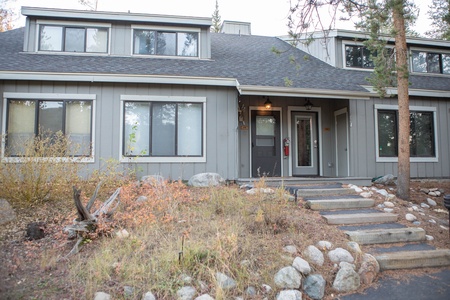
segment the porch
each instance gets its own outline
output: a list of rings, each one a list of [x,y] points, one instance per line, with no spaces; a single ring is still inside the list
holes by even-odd
[[[368,177],[264,177],[265,184],[270,187],[288,186],[307,185],[322,185],[345,184],[353,184],[359,186],[372,186],[372,178]],[[238,178],[235,183],[240,185],[253,183],[259,181],[261,178]]]

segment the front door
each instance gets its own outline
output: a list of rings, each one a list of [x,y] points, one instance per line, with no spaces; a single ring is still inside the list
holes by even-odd
[[[313,112],[292,112],[291,125],[292,139],[291,143],[292,147],[292,176],[315,176],[319,175],[318,154],[319,144],[318,146],[317,125],[317,113]]]
[[[252,177],[271,176],[281,176],[281,164],[280,119],[280,111],[261,111],[253,110],[251,113],[251,135],[252,173]]]
[[[348,131],[347,110],[343,109],[335,112],[336,134],[336,175],[339,177],[345,177],[349,176],[349,168],[348,163],[349,163],[348,140]]]

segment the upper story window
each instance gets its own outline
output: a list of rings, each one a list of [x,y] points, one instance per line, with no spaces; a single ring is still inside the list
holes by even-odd
[[[198,32],[179,32],[164,30],[140,29],[133,29],[133,54],[150,55],[175,56],[194,57],[198,57]]]
[[[364,46],[350,45],[346,45],[345,48],[345,65],[346,67],[355,68],[368,68],[372,69],[374,68],[374,64],[370,57],[370,51]]]
[[[75,52],[98,53],[108,53],[108,28],[94,27],[63,26],[61,25],[51,25],[41,24],[39,27],[39,51]]]
[[[425,73],[444,74],[450,74],[450,53],[441,53],[422,51],[412,51],[412,68],[413,72]]]

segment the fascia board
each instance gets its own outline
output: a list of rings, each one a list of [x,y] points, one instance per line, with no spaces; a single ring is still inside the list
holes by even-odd
[[[176,84],[199,85],[216,86],[235,87],[237,86],[236,79],[230,78],[219,78],[197,77],[170,76],[150,75],[138,75],[130,74],[124,75],[102,74],[90,74],[82,73],[78,74],[70,73],[59,73],[37,72],[16,72],[0,71],[0,80],[19,80],[42,81],[65,81],[88,82],[94,83],[97,82],[107,83],[105,82],[116,83],[144,83],[167,84]]]
[[[443,97],[447,98],[450,97],[450,90],[447,91],[443,90],[436,90],[414,89],[410,88],[408,89],[410,97],[411,96],[416,96],[433,97],[437,97],[441,98]],[[391,88],[386,88],[386,91],[387,95],[397,95],[398,93],[398,89],[393,87],[389,87]],[[363,87],[367,90],[372,93],[376,93],[376,92],[373,87],[374,86],[361,86]]]
[[[297,88],[272,87],[268,86],[253,86],[240,85],[238,88],[240,95],[258,95],[273,96],[296,97],[317,97],[315,98],[324,97],[338,99],[365,99],[369,100],[374,95],[369,92],[342,91],[336,90],[315,89]]]

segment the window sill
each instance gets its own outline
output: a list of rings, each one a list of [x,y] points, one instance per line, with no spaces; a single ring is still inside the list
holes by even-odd
[[[439,161],[438,157],[411,157],[410,160],[411,163],[432,163],[439,162]],[[386,162],[393,163],[398,163],[398,157],[377,157],[376,160],[377,163],[388,163]]]
[[[205,156],[203,157],[122,157],[120,160],[121,163],[202,163],[206,162],[206,158]]]

